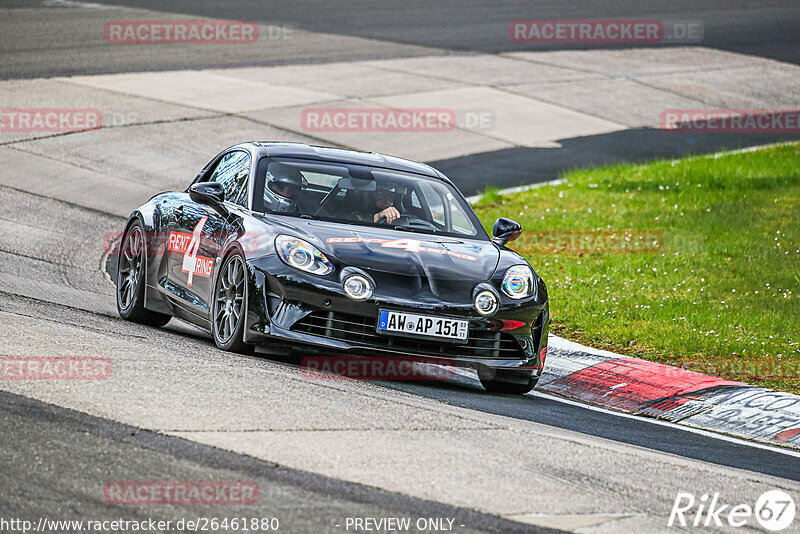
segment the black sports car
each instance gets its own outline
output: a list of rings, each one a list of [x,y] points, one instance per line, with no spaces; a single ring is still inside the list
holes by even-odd
[[[133,212],[122,236],[117,275],[117,307],[122,318],[160,327],[175,316],[210,330],[218,348],[245,352],[258,345],[266,352],[297,346],[349,355],[434,358],[444,363],[476,368],[483,385],[491,391],[523,393],[534,387],[544,364],[549,322],[547,287],[522,256],[504,246],[522,232],[519,224],[508,219],[497,219],[491,240],[468,203],[447,177],[433,167],[390,156],[291,143],[249,142],[226,149],[209,162],[186,191],[158,194]]]

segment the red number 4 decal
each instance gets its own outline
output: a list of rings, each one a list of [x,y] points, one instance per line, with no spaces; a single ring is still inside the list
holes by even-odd
[[[193,230],[192,237],[183,258],[182,271],[184,272],[188,272],[188,285],[191,286],[193,281],[193,276],[197,267],[197,255],[201,239],[202,230],[207,220],[207,217],[202,217]]]
[[[419,240],[409,239],[400,239],[398,240],[385,241],[381,243],[381,247],[390,248],[402,249],[408,252],[421,252],[421,243]]]

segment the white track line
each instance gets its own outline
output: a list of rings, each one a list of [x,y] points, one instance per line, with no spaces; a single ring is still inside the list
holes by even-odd
[[[668,427],[746,446],[757,448],[790,456],[800,458],[800,451],[782,447],[770,445],[709,430],[678,424],[649,417],[611,410],[597,406],[546,393],[538,389],[533,389],[528,395],[558,402],[602,413]],[[476,373],[470,369],[458,368],[453,368],[455,374],[479,383]]]
[[[800,451],[796,451],[778,446],[773,446],[716,432],[647,417],[620,412],[571,400],[539,391],[535,390],[528,395],[530,395],[583,408],[594,411],[662,426],[693,433],[716,439],[730,442],[745,446],[757,448],[798,458],[800,458]]]
[[[557,179],[544,182],[539,182],[532,184],[511,187],[497,191],[497,194],[502,195],[514,194],[523,192],[529,190],[547,186],[558,185],[565,182],[563,179]],[[472,205],[479,201],[484,194],[481,193],[466,197],[467,202]]]

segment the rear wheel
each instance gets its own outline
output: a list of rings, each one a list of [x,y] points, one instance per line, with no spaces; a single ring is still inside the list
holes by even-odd
[[[484,367],[478,371],[478,375],[481,383],[486,390],[495,393],[518,394],[525,394],[532,390],[536,385],[538,378],[533,376],[530,371],[517,371]]]
[[[116,296],[118,312],[122,318],[135,322],[152,326],[162,326],[170,322],[171,316],[145,309],[144,301],[145,272],[147,264],[146,258],[147,256],[144,230],[140,222],[136,220],[124,235],[119,249]]]
[[[247,353],[251,352],[253,347],[243,342],[245,300],[247,293],[246,269],[243,257],[236,251],[226,258],[219,273],[215,286],[212,317],[212,330],[215,343],[220,349],[234,352]]]

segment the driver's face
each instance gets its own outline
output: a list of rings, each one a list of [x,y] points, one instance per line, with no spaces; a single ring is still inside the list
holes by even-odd
[[[294,195],[297,189],[298,188],[278,183],[275,183],[272,188],[276,193],[284,197],[289,198],[293,198]]]
[[[385,209],[389,207],[393,206],[393,192],[384,190],[380,190],[376,192],[375,199],[375,203],[377,208],[381,210]]]

